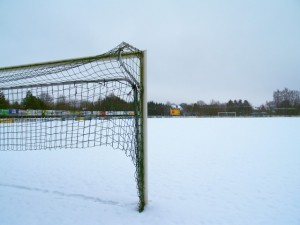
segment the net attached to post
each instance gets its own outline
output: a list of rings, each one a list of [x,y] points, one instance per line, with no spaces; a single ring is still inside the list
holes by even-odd
[[[136,177],[138,185],[138,192],[140,199],[140,212],[144,206],[142,193],[144,189],[140,183],[141,164],[143,148],[143,136],[142,131],[144,117],[143,112],[143,84],[142,80],[143,66],[143,52],[124,42],[105,54],[97,56],[12,67],[0,68],[0,151],[18,151],[71,148],[83,148],[107,145],[124,151],[126,155],[130,156],[136,167]]]

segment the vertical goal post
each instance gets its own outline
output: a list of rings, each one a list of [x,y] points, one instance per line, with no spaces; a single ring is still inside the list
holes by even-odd
[[[0,68],[0,151],[21,151],[47,149],[82,148],[101,146],[107,146],[124,151],[132,160],[136,168],[135,177],[137,184],[137,191],[139,199],[138,209],[141,213],[148,201],[147,184],[147,114],[146,73],[147,69],[146,58],[146,51],[142,51],[124,42],[111,50],[101,55],[88,57]]]

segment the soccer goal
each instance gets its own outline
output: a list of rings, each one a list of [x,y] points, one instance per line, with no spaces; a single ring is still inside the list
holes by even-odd
[[[218,112],[218,117],[236,117],[236,112]]]
[[[137,190],[139,198],[139,211],[143,211],[147,202],[146,137],[147,106],[146,95],[146,51],[142,51],[124,42],[112,50],[100,55],[89,57],[10,67],[0,68],[0,151],[20,151],[49,149],[82,148],[108,145],[113,148],[122,150],[131,158],[136,168],[135,177],[137,184]]]

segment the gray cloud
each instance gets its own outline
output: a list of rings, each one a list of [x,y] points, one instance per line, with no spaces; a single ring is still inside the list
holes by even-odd
[[[150,100],[166,102],[170,101],[174,103],[204,101],[208,103],[212,99],[223,101],[240,98],[248,100],[254,105],[264,104],[266,100],[271,100],[273,91],[286,87],[299,90],[300,78],[300,69],[299,65],[300,53],[300,4],[298,0],[276,1],[261,1],[257,0],[247,1],[195,1],[191,0],[183,1],[139,1],[135,0],[123,1],[60,1],[55,0],[47,2],[32,1],[16,4],[10,1],[0,1],[0,24],[1,28],[0,43],[0,67],[4,66],[100,54],[114,47],[121,42],[125,41],[141,49],[148,49],[148,96]]]

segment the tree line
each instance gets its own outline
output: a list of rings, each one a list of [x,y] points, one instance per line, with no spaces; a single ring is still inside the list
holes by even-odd
[[[246,100],[230,100],[226,103],[222,103],[212,100],[209,105],[202,101],[190,104],[182,103],[178,106],[183,116],[218,116],[218,112],[235,112],[236,116],[252,116],[285,115],[289,116],[300,115],[300,92],[295,90],[290,90],[286,88],[282,90],[277,90],[273,92],[273,100],[269,101],[257,108],[255,108]],[[86,100],[77,100],[67,99],[67,97],[62,95],[55,99],[47,93],[42,92],[41,94],[37,96],[33,95],[31,91],[27,92],[25,97],[19,102],[10,102],[0,90],[0,109],[12,109],[55,110],[76,110],[99,111],[134,111],[134,102],[128,102],[112,94],[108,95],[103,99],[98,99],[94,102]],[[158,103],[151,100],[148,104],[148,116],[170,116],[170,109],[175,106],[169,102],[165,103]]]
[[[199,101],[196,103],[189,104],[185,103],[181,103],[180,105],[176,106],[170,103],[162,104],[164,103],[157,103],[152,101],[148,102],[148,116],[170,116],[170,109],[174,108],[179,108],[182,116],[218,116],[218,112],[234,112],[238,116],[245,116],[249,115],[253,112],[253,108],[247,100],[241,101],[243,100],[230,100],[226,103],[221,103],[217,101],[213,101],[209,104],[204,103],[203,101]]]
[[[230,100],[225,103],[221,103],[218,101],[212,100],[210,104],[207,104],[203,101],[199,101],[195,103],[189,104],[185,103],[181,103],[178,107],[181,111],[181,115],[186,116],[218,116],[218,112],[235,112],[236,116],[296,116],[300,115],[300,92],[295,90],[290,90],[286,88],[282,90],[277,90],[273,92],[273,101],[268,101],[257,108],[255,108],[251,105],[249,101],[245,100]],[[175,106],[169,102],[165,103],[159,103],[152,101],[148,102],[148,112],[149,116],[170,116],[170,109]]]
[[[13,102],[11,103],[6,99],[4,94],[0,91],[0,109],[21,109],[44,110],[67,110],[72,111],[76,110],[97,111],[130,111],[134,110],[134,102],[128,102],[112,94],[108,95],[104,99],[98,98],[98,100],[93,102],[92,101],[84,100],[68,99],[66,96],[62,95],[55,99],[47,93],[43,92],[37,96],[33,95],[31,91],[27,91],[26,96],[19,102]]]
[[[290,90],[286,88],[282,90],[277,90],[273,92],[273,101],[266,102],[266,104],[261,106],[259,110],[263,111],[267,114],[276,115],[286,115],[291,116],[296,115],[300,115],[300,91],[294,90]]]

